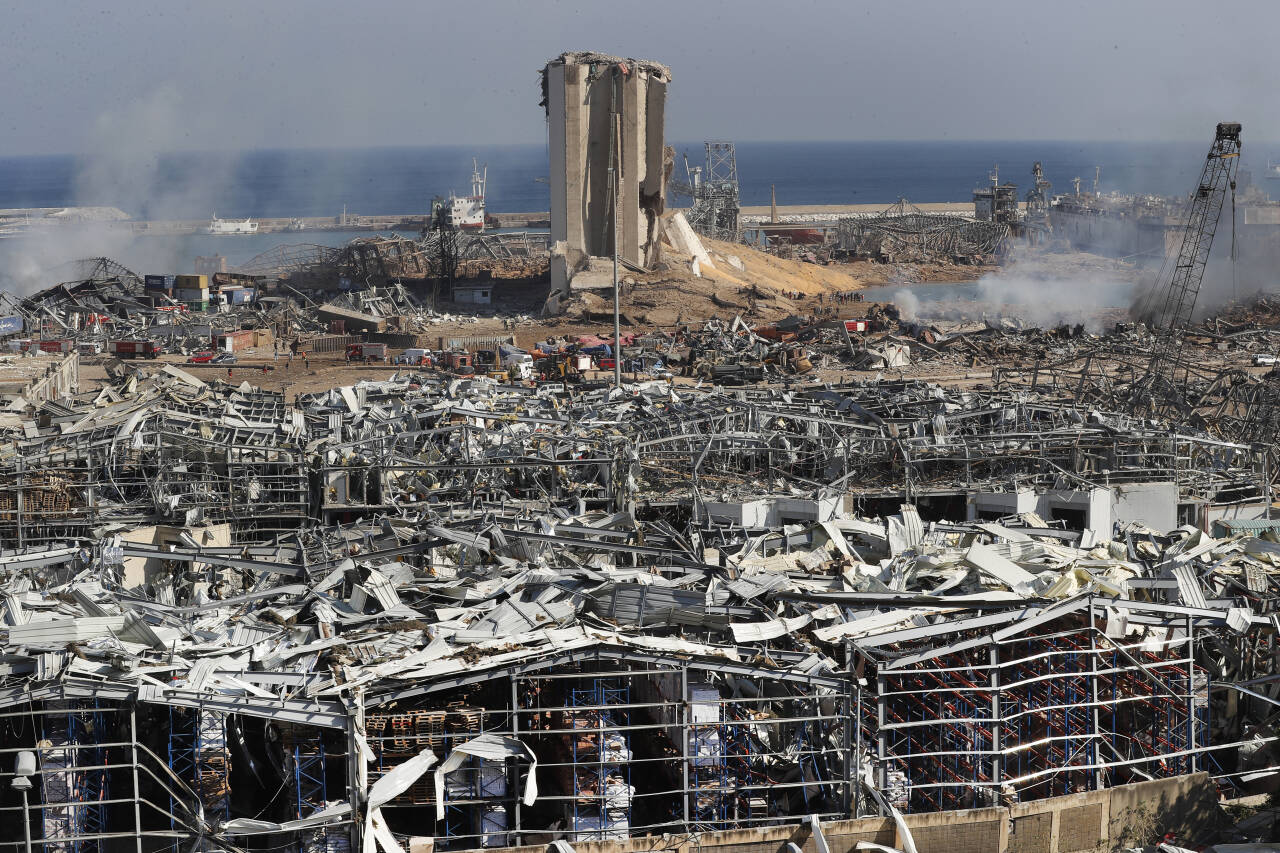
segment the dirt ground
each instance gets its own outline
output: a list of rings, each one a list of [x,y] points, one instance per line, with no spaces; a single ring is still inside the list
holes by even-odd
[[[624,334],[701,323],[714,316],[728,320],[738,313],[749,323],[766,323],[793,315],[814,315],[832,310],[834,294],[870,290],[867,301],[844,300],[833,309],[843,317],[862,317],[881,293],[885,299],[892,293],[876,285],[965,282],[1019,268],[1018,264],[1003,268],[987,266],[856,263],[821,265],[774,257],[747,246],[704,240],[715,267],[696,277],[689,269],[688,258],[667,248],[661,268],[646,274],[627,273],[622,280],[622,320]],[[482,308],[483,314],[464,316],[465,307],[455,306],[452,321],[437,321],[424,329],[431,336],[473,336],[513,334],[522,347],[553,337],[585,335],[612,337],[612,293],[605,291],[580,293],[560,316],[537,318],[535,309],[545,299],[546,283],[529,288],[505,304]],[[287,398],[369,379],[383,379],[395,372],[395,365],[349,365],[340,353],[310,356],[307,360],[274,357],[270,348],[239,353],[237,365],[210,367],[186,364],[184,355],[164,355],[158,362],[174,364],[207,381],[249,382],[252,386],[285,393]],[[1065,276],[1133,274],[1128,266],[1083,253],[1043,254],[1018,262]],[[908,367],[901,375],[980,383],[991,374],[980,366],[958,372],[954,366]],[[106,379],[105,358],[85,358],[81,368],[82,387],[89,388]],[[834,381],[873,377],[877,374],[838,370],[812,373],[805,380]],[[155,367],[156,362],[138,362],[141,368]]]

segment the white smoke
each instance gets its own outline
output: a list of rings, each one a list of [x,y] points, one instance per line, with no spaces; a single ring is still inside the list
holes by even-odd
[[[921,316],[921,301],[912,291],[905,289],[899,289],[893,293],[891,301],[896,305],[899,311],[900,319],[913,322]]]
[[[1130,266],[1084,255],[1056,256],[1025,249],[1005,267],[985,275],[972,284],[922,284],[894,291],[892,298],[904,320],[934,320],[961,321],[1000,317],[1018,320],[1024,325],[1043,328],[1081,324],[1094,331],[1107,329],[1122,316],[1130,301],[1136,270]]]
[[[1065,324],[1082,324],[1096,331],[1109,323],[1102,322],[1102,315],[1127,308],[1132,288],[1131,283],[1105,277],[1062,277],[1051,274],[1031,275],[1001,271],[984,276],[977,283],[977,304],[986,313],[1015,318],[1031,326],[1047,328]]]
[[[165,84],[116,110],[104,111],[91,123],[76,163],[73,184],[73,207],[117,208],[133,219],[190,218],[195,211],[235,215],[214,210],[217,198],[234,179],[235,157],[200,156],[201,169],[167,169],[164,157],[172,152],[200,146],[206,139],[216,148],[217,120],[184,100],[175,87]],[[190,272],[192,259],[181,250],[181,239],[136,234],[130,222],[92,219],[80,222],[37,222],[26,234],[0,242],[0,288],[21,297],[56,284],[58,268],[76,259],[110,257],[141,275],[151,272]]]

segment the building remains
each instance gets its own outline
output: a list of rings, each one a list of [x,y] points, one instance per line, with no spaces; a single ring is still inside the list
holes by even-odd
[[[654,263],[660,237],[658,219],[663,211],[669,164],[663,137],[666,96],[672,73],[665,65],[650,61],[618,58],[595,52],[563,53],[542,69],[543,105],[547,113],[550,155],[552,275],[553,290],[567,295],[574,275],[591,267],[591,259],[613,258],[615,251],[621,262],[642,268]]]
[[[1200,321],[1192,313],[1239,148],[1240,125],[1219,124],[1172,272],[1143,301],[1162,308],[1094,335],[1079,325],[1037,330],[998,316],[962,328],[935,326],[883,307],[751,323],[740,312],[605,338],[564,332],[531,342],[512,329],[427,335],[441,301],[492,304],[503,282],[549,278],[553,293],[596,287],[605,257],[636,271],[658,264],[659,245],[747,274],[699,239],[741,231],[732,144],[710,142],[689,218],[664,215],[666,67],[593,53],[565,53],[542,70],[552,156],[552,247],[527,234],[433,232],[356,240],[341,248],[282,246],[238,268],[188,276],[138,275],[105,258],[80,264],[53,286],[5,305],[10,352],[0,362],[0,803],[0,851],[396,853],[511,847],[627,851],[698,847],[847,849],[1075,851],[1126,839],[1142,805],[1153,829],[1217,814],[1217,796],[1268,793],[1277,780],[1280,521],[1275,520],[1280,372],[1262,370],[1280,349],[1280,306],[1264,298]],[[840,251],[897,262],[996,255],[1016,228],[1049,231],[1048,183],[1039,169],[1025,219],[1012,186],[993,181],[987,217],[945,217],[900,204],[838,225]],[[289,395],[223,379],[218,358],[280,342],[360,363],[364,378]],[[712,297],[757,297],[755,281]],[[605,365],[630,374],[627,382],[593,378]],[[934,379],[901,375],[912,364],[933,368]],[[82,356],[106,377],[84,382]]]

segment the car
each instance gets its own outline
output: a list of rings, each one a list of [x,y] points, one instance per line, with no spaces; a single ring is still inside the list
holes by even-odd
[[[218,354],[212,351],[198,351],[187,358],[187,363],[198,364],[211,363]]]
[[[237,358],[234,354],[227,352],[223,352],[214,356],[209,362],[213,364],[237,364]]]
[[[1269,354],[1257,354],[1253,356],[1253,366],[1276,366],[1280,361],[1280,357]]]

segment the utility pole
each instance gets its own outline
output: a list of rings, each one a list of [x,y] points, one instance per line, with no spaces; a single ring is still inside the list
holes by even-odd
[[[612,220],[612,234],[613,268],[612,274],[614,321],[614,387],[621,388],[621,375],[622,349],[620,339],[620,290],[618,270],[618,210],[620,159],[620,95],[619,70],[615,65],[613,72],[610,158],[609,171]]]
[[[30,751],[21,751],[16,755],[14,775],[9,784],[12,788],[21,792],[22,800],[22,817],[25,853],[32,853],[32,843],[30,831],[30,818],[28,794],[33,785],[29,777],[36,774],[36,762],[35,753]]]

